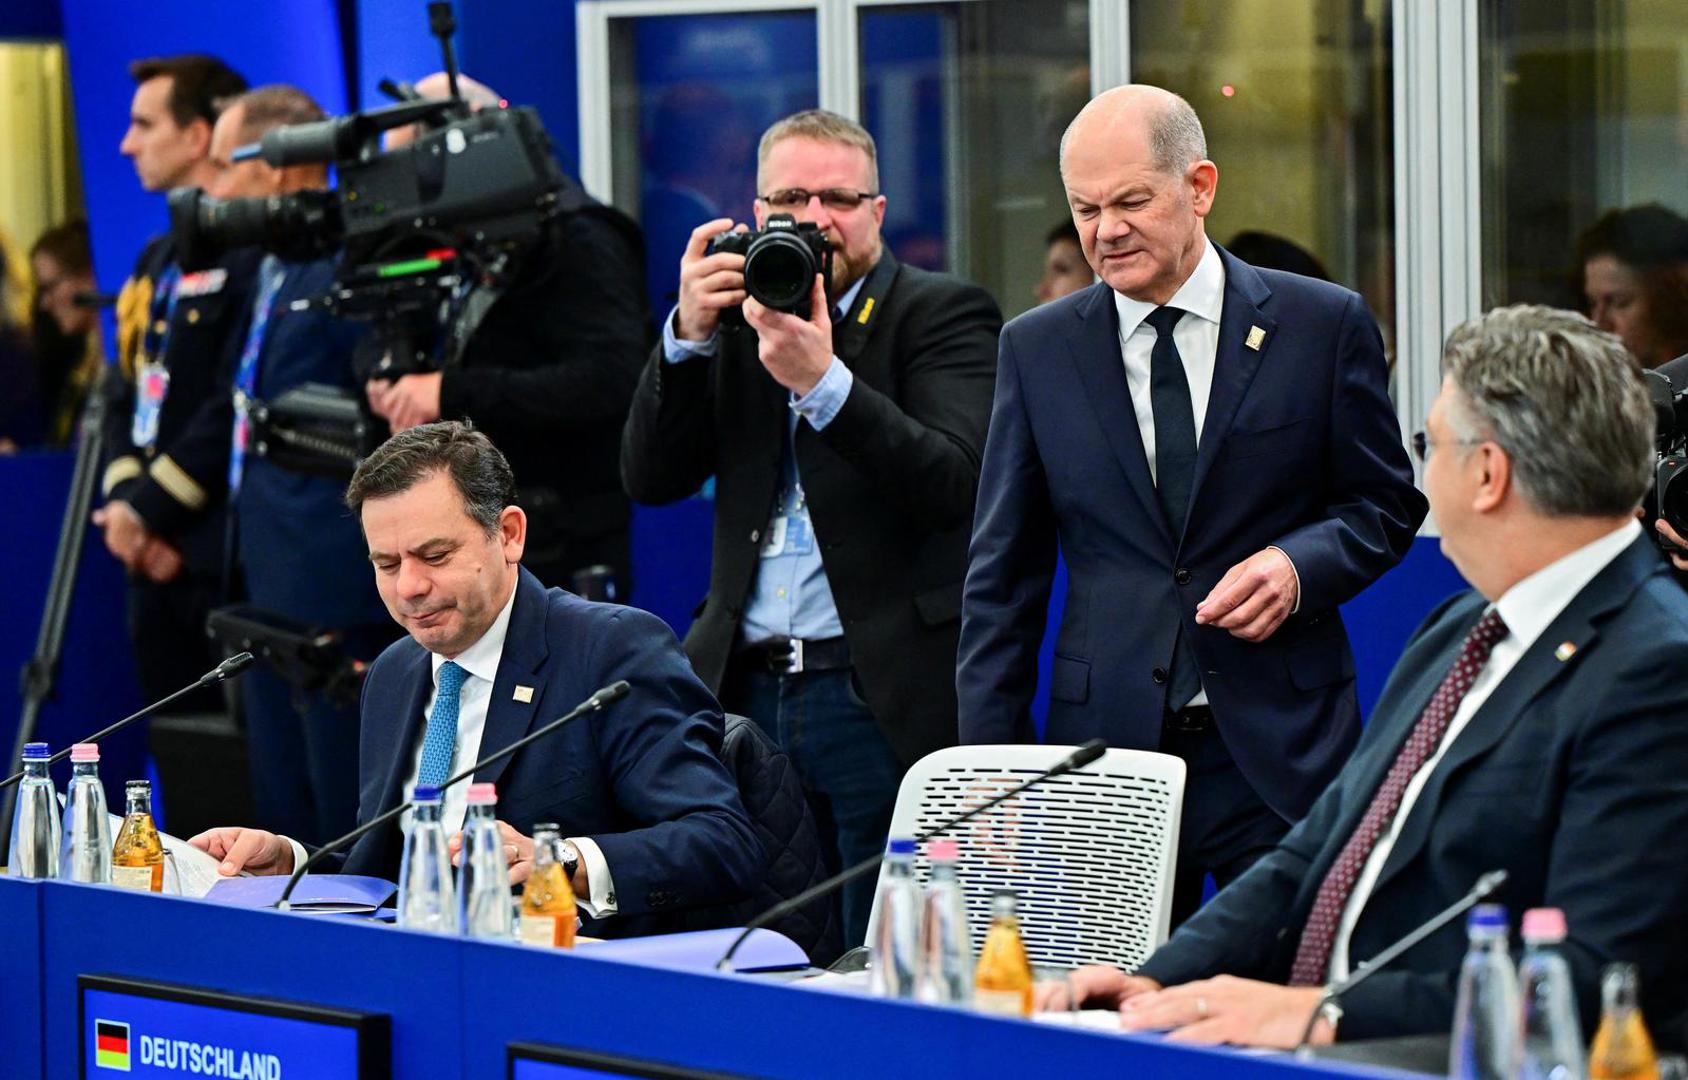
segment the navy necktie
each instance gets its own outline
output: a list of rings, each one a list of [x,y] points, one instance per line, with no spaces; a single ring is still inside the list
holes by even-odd
[[[1150,313],[1145,320],[1158,334],[1151,354],[1150,393],[1155,435],[1157,491],[1176,551],[1184,534],[1198,451],[1192,401],[1186,373],[1172,333],[1185,311],[1163,306]],[[1180,622],[1170,664],[1165,707],[1169,712],[1183,708],[1200,690],[1199,665]]]

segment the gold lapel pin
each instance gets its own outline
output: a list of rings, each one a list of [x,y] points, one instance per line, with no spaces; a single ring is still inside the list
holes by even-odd
[[[1248,348],[1255,351],[1259,351],[1264,340],[1265,336],[1265,330],[1257,326],[1252,326],[1247,336],[1245,343]]]
[[[513,699],[518,702],[525,703],[531,703],[533,699],[534,689],[529,686],[518,685],[514,688],[513,695]]]
[[[1558,661],[1563,662],[1567,661],[1577,653],[1578,646],[1573,642],[1568,640],[1561,643],[1557,648],[1554,655]]]

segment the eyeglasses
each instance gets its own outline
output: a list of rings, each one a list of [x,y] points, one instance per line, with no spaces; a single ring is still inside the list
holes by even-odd
[[[1475,446],[1492,440],[1485,439],[1438,440],[1434,442],[1430,440],[1426,431],[1421,430],[1413,433],[1411,441],[1414,452],[1421,462],[1425,462],[1430,449],[1437,446],[1451,445],[1456,446]]]
[[[829,209],[839,211],[855,210],[864,200],[876,198],[878,193],[857,191],[852,189],[832,188],[813,192],[800,188],[778,190],[757,197],[772,209],[782,211],[793,211],[805,208],[812,198],[817,198]]]

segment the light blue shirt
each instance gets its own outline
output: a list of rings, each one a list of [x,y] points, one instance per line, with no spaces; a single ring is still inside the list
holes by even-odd
[[[841,410],[853,385],[853,374],[835,354],[825,373],[807,395],[792,395],[780,469],[782,488],[762,538],[760,564],[741,626],[741,641],[750,644],[789,638],[816,640],[837,637],[843,633],[810,516],[793,448],[798,422],[805,419],[815,431],[821,431]],[[664,361],[672,364],[717,355],[719,334],[701,342],[680,341],[674,332],[675,312],[663,322]],[[836,301],[835,310],[849,312],[866,278],[858,280]]]

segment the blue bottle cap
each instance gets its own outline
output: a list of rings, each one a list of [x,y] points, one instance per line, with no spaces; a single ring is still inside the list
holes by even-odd
[[[412,797],[412,802],[438,801],[441,797],[441,788],[436,785],[419,785],[414,786]]]
[[[1508,923],[1506,905],[1489,903],[1491,904],[1480,904],[1473,908],[1468,918],[1467,929],[1506,930]]]
[[[889,855],[913,855],[916,850],[916,841],[911,838],[894,838],[889,841],[888,850]]]
[[[25,744],[22,756],[24,760],[40,760],[50,758],[49,744],[45,742],[32,742]]]

